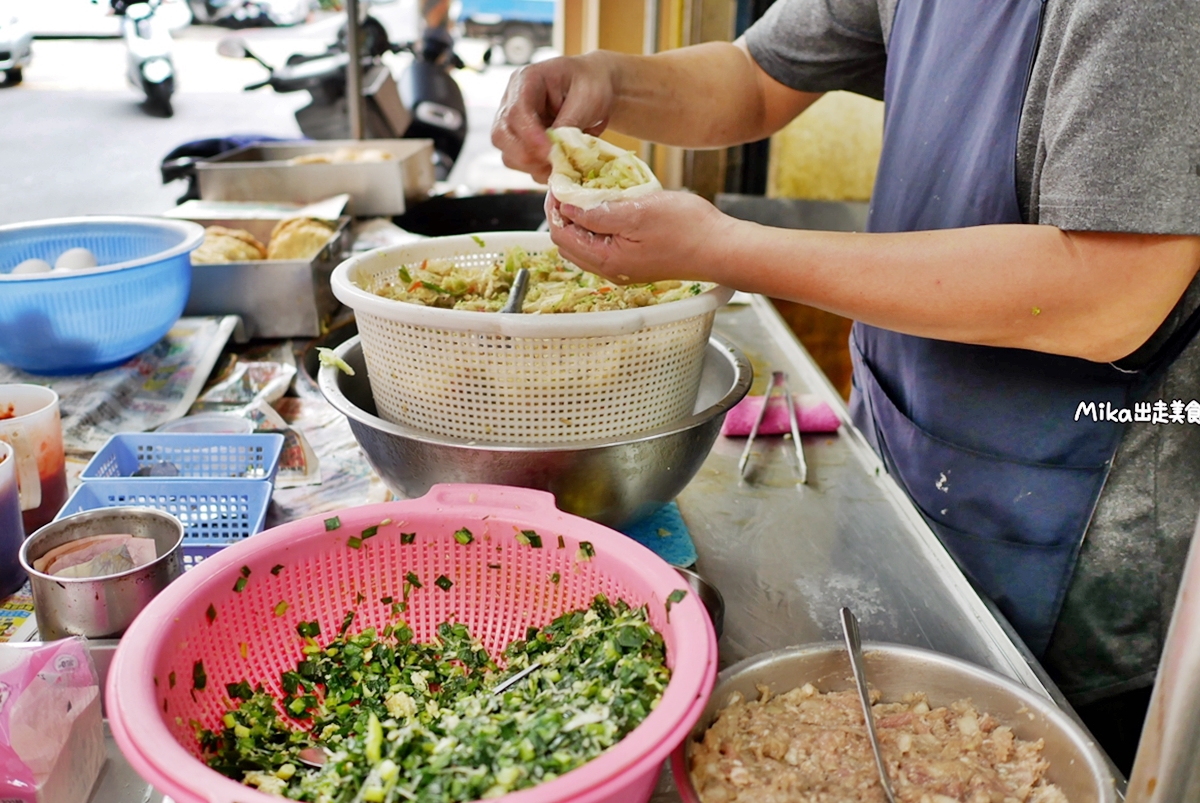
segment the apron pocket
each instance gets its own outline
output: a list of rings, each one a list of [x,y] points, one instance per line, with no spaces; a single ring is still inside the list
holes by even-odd
[[[860,355],[854,356],[860,404],[871,414],[872,440],[891,475],[899,482],[964,572],[995,602],[1034,651],[1040,653],[1047,642],[1072,573],[1078,550],[1108,471],[1108,464],[1093,466],[1061,466],[1021,462],[956,446],[923,430],[901,412],[883,390]]]

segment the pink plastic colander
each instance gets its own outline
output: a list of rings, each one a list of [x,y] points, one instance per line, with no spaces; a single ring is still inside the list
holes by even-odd
[[[273,803],[279,801],[210,770],[201,760],[191,720],[213,729],[228,706],[225,685],[245,680],[281,694],[279,675],[300,661],[302,644],[296,623],[318,619],[324,636],[338,632],[348,610],[358,611],[350,632],[387,624],[392,612],[382,597],[401,598],[405,574],[414,571],[424,586],[411,591],[405,619],[419,640],[431,640],[437,624],[452,619],[466,624],[493,655],[531,626],[541,626],[565,611],[586,607],[597,593],[648,607],[651,624],[664,636],[672,675],[659,705],[632,733],[598,758],[552,781],[500,798],[508,803],[648,801],[665,758],[687,735],[711,693],[717,666],[716,636],[701,603],[692,593],[666,611],[667,595],[687,586],[666,562],[629,538],[594,522],[557,510],[551,493],[488,485],[436,485],[422,498],[344,510],[283,525],[227,548],[177,579],[152,601],[123,636],[111,666],[107,688],[107,708],[114,737],[129,763],[149,782],[179,803]],[[541,534],[542,548],[519,544],[515,536],[522,529]],[[193,689],[193,669],[199,659],[208,678],[203,691]],[[596,554],[585,562],[576,555],[580,541],[590,541]],[[347,542],[371,526],[379,529],[356,549]],[[464,546],[452,534],[465,526],[475,538]],[[454,583],[447,591],[433,583],[440,574]],[[400,533],[417,533],[414,543],[402,544]],[[327,532],[326,520],[337,516],[341,526]],[[248,569],[243,590],[233,590]]]

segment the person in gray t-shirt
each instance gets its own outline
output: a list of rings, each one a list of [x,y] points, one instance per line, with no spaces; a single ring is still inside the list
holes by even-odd
[[[513,75],[492,134],[508,165],[547,178],[548,126],[574,125],[595,133],[610,128],[648,140],[692,148],[720,147],[762,138],[778,130],[828,90],[846,89],[886,100],[885,141],[872,207],[871,234],[783,231],[732,220],[695,195],[666,192],[586,211],[548,200],[553,239],[572,262],[617,280],[703,279],[815,306],[855,318],[855,419],[968,575],[999,604],[1069,696],[1096,723],[1151,685],[1200,502],[1200,420],[1188,424],[1187,403],[1200,398],[1200,346],[1194,340],[1200,289],[1200,48],[1194,47],[1194,4],[1179,0],[1147,6],[1104,0],[1089,2],[884,0],[779,0],[741,41],[702,45],[643,58],[600,52],[533,65]],[[1076,402],[1107,401],[1136,411],[1136,423],[1067,422]],[[1101,735],[1106,747],[1118,755],[1129,734]],[[952,464],[951,482],[934,484],[938,467]],[[1137,743],[1138,713],[1125,729]]]

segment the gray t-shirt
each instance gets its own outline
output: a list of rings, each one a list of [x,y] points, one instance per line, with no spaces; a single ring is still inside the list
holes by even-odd
[[[1017,187],[1024,220],[1071,230],[1200,234],[1200,50],[1196,38],[1195,0],[1168,0],[1149,4],[1115,0],[1047,0],[1039,45],[1024,102],[1017,149]],[[1044,662],[1072,703],[1081,704],[1152,684],[1200,504],[1200,423],[1135,423],[1128,426],[1087,534],[1060,619]],[[778,0],[745,35],[751,55],[770,76],[793,89],[816,92],[844,89],[883,100],[887,45],[898,0]],[[1149,396],[1150,401],[1200,400],[1200,337],[1180,356]],[[1200,278],[1196,279],[1159,332],[1138,354],[1150,353],[1200,302]]]

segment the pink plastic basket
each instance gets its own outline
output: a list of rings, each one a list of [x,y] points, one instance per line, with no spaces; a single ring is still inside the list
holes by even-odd
[[[218,774],[203,764],[190,720],[215,728],[227,704],[224,685],[245,679],[279,692],[279,675],[300,660],[302,643],[295,633],[297,622],[318,619],[323,634],[337,633],[347,610],[359,610],[350,632],[387,623],[391,610],[380,598],[401,598],[404,574],[414,572],[426,582],[411,593],[405,618],[419,640],[430,640],[438,623],[452,618],[466,624],[493,654],[532,626],[542,626],[564,611],[586,607],[597,592],[635,605],[648,604],[651,623],[664,637],[672,677],[657,708],[626,738],[593,761],[550,782],[502,797],[506,803],[550,803],[569,800],[584,803],[648,801],[665,757],[687,736],[711,693],[717,666],[716,636],[700,602],[692,593],[666,613],[666,596],[685,585],[670,566],[651,551],[611,529],[556,509],[551,493],[489,485],[437,485],[421,498],[350,509],[286,524],[232,546],[201,563],[162,591],[126,631],[114,658],[107,685],[107,707],[114,737],[128,761],[147,781],[179,803],[277,803],[276,799]],[[542,548],[518,544],[515,532],[532,529],[542,535]],[[208,682],[203,692],[193,690],[193,666],[202,659]],[[377,525],[379,533],[351,549],[346,541]],[[589,562],[576,558],[580,541],[590,541],[596,552]],[[452,533],[465,526],[476,536],[471,545],[458,544]],[[454,584],[445,592],[431,581],[444,573]],[[243,591],[233,591],[244,566],[250,570]],[[400,532],[417,533],[414,544],[401,544]],[[341,527],[327,532],[325,520],[337,515]],[[206,613],[211,604],[217,613],[211,624]],[[286,612],[276,616],[278,603],[287,602]]]

